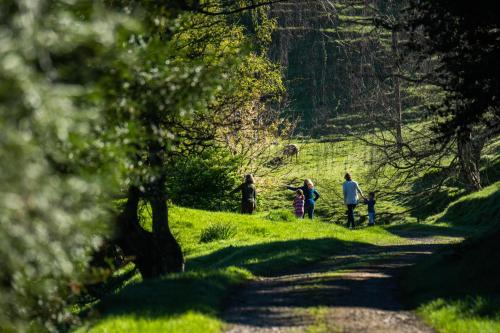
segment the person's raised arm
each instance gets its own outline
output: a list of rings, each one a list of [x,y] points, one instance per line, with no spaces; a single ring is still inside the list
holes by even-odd
[[[362,198],[366,200],[367,199],[360,188],[358,184],[356,182],[356,188],[359,194],[360,194]]]
[[[318,191],[317,190],[313,190],[315,191],[313,192],[315,197],[314,196],[314,201],[317,201],[319,199],[320,195]]]
[[[287,185],[286,184],[286,188],[290,190],[296,191],[302,188],[300,187],[295,187]]]
[[[235,194],[237,191],[241,190],[241,189],[243,185],[242,183],[241,185],[240,185],[230,192],[229,195]]]

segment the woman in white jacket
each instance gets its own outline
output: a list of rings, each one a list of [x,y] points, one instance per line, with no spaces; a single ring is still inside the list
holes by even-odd
[[[347,206],[348,212],[348,221],[349,229],[353,229],[355,224],[354,217],[354,210],[358,203],[358,192],[364,200],[366,198],[364,195],[357,182],[352,180],[351,174],[346,173],[344,179],[345,177],[345,181],[343,184],[343,190],[344,202]]]

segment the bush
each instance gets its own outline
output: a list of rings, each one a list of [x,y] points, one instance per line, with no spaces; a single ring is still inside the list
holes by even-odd
[[[234,189],[241,180],[238,171],[238,159],[230,156],[228,152],[220,148],[212,148],[199,155],[193,155],[186,157],[180,157],[170,163],[167,174],[170,176],[167,181],[168,193],[170,198],[174,204],[181,206],[200,209],[211,210],[234,210],[238,209],[240,200],[239,194],[229,195],[230,191]]]
[[[297,218],[291,211],[282,209],[283,210],[276,210],[269,212],[269,214],[265,218],[271,221],[277,221],[292,222],[297,221]]]
[[[205,243],[221,240],[229,239],[235,236],[237,231],[236,232],[236,227],[229,224],[223,223],[216,223],[209,226],[202,230],[200,238],[200,242]]]

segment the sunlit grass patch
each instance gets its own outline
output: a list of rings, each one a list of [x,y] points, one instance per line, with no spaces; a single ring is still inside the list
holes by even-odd
[[[489,303],[483,298],[479,297],[469,298],[463,300],[450,300],[438,299],[427,304],[421,307],[418,312],[425,320],[428,323],[435,328],[441,333],[496,333],[500,332],[500,311],[497,303],[496,312],[491,313],[487,308]],[[484,314],[490,312],[490,316]]]
[[[302,310],[313,320],[313,324],[309,325],[304,332],[308,333],[340,333],[343,331],[341,327],[335,325],[335,323],[328,319],[329,309],[325,307],[312,307]]]
[[[182,274],[173,274],[163,278],[129,284],[117,293],[104,298],[96,307],[95,311],[100,319],[77,332],[80,333],[87,332],[92,333],[136,332],[145,333],[170,332],[220,332],[223,324],[216,316],[221,305],[223,295],[227,293],[229,289],[253,277],[248,271],[234,267],[227,267],[222,269],[186,272]]]
[[[208,226],[201,231],[200,242],[205,243],[220,240],[224,240],[229,239],[235,236],[237,231],[236,227],[233,225],[221,223],[216,223]]]
[[[175,316],[168,316],[153,318],[147,318],[131,316],[113,316],[104,319],[90,329],[83,328],[74,333],[121,333],[125,332],[130,333],[191,333],[195,332],[212,333],[220,333],[224,324],[219,320],[212,316],[200,313],[192,312],[187,313]]]
[[[266,215],[266,219],[270,220],[271,221],[278,221],[295,222],[298,220],[297,218],[291,211],[282,209],[281,210],[277,210],[271,211]]]

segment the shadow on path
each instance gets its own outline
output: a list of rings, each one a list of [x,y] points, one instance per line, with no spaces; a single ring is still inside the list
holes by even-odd
[[[410,310],[404,306],[399,297],[398,278],[402,271],[443,245],[439,244],[418,243],[413,245],[372,247],[362,249],[350,255],[332,257],[320,264],[303,270],[300,274],[293,274],[270,278],[264,278],[251,282],[233,296],[229,302],[223,317],[230,324],[228,332],[234,333],[261,332],[306,332],[312,330],[313,325],[321,325],[325,332],[373,332],[424,333],[433,332],[420,322]],[[322,309],[320,319],[314,309]]]
[[[424,224],[414,223],[416,224],[405,224],[388,226],[384,229],[400,237],[421,241],[426,238],[428,243],[437,242],[443,242],[438,237],[448,237],[461,239],[462,238],[470,235],[473,230],[470,226],[460,227],[452,227],[440,225]]]

